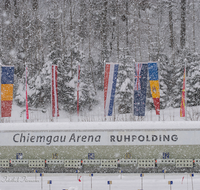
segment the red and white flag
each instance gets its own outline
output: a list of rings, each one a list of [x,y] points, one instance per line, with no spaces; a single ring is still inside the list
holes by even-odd
[[[184,177],[183,175],[181,184],[183,184]]]
[[[58,103],[58,99],[57,84],[57,67],[56,65],[52,65],[52,116],[54,117],[58,117],[59,115]]]
[[[80,65],[78,65],[77,68],[78,81],[77,82],[77,114],[79,117],[79,92],[80,78]]]
[[[29,115],[28,106],[28,99],[27,86],[27,75],[28,69],[26,65],[26,119],[29,119]]]
[[[81,181],[81,175],[78,180],[80,183]]]

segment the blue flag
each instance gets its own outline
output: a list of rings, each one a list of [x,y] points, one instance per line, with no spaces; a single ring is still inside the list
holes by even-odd
[[[136,63],[135,66],[135,77],[134,94],[134,115],[137,116],[145,116],[146,97],[147,81],[147,74],[148,64]]]

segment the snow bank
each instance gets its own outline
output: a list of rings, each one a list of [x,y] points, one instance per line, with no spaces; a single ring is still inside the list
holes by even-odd
[[[174,121],[158,122],[152,122],[148,121],[150,122],[57,122],[35,123],[0,123],[0,131],[4,131],[27,130],[35,130],[39,131],[46,130],[56,131],[61,130],[131,130],[129,129],[136,130],[168,130],[195,129],[200,129],[200,122],[196,121],[179,121],[172,122]]]

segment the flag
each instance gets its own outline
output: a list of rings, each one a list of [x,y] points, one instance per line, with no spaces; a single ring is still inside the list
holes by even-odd
[[[81,175],[78,180],[80,183],[81,181]]]
[[[1,75],[1,117],[11,117],[12,104],[13,100],[13,93],[14,75],[14,67],[12,66],[2,66]]]
[[[57,67],[56,65],[52,65],[52,116],[54,117],[58,117],[59,115],[58,103],[58,99],[57,84]]]
[[[48,184],[52,184],[52,180],[48,180],[47,183]]]
[[[118,68],[119,64],[111,63],[107,63],[105,67],[104,84],[104,116],[112,116],[114,102],[115,94],[116,85],[118,72]]]
[[[156,111],[156,115],[160,115],[160,94],[159,87],[158,74],[158,70],[157,63],[148,63],[149,75],[150,87],[153,100],[155,109]]]
[[[29,119],[29,115],[28,106],[28,99],[27,86],[27,75],[28,69],[26,65],[26,119]]]
[[[137,116],[145,116],[146,97],[147,81],[147,73],[148,65],[143,63],[136,63],[135,66],[135,77],[134,94],[134,115]]]
[[[180,113],[180,117],[185,117],[185,74],[186,76],[185,72],[185,68],[184,71],[183,83],[182,96],[181,102]]]
[[[77,74],[78,78],[77,85],[77,114],[79,117],[79,92],[80,78],[80,65],[78,65],[77,68]]]
[[[181,184],[183,184],[184,177],[183,175]]]

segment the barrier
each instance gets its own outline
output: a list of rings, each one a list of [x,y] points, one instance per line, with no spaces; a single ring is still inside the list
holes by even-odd
[[[101,168],[117,168],[117,159],[104,159],[102,160],[101,161]]]
[[[155,166],[155,160],[153,159],[138,159],[138,168],[154,168]]]
[[[175,159],[157,159],[157,163],[163,165],[168,164],[172,164],[170,165],[174,164],[175,166]]]
[[[32,168],[44,168],[45,166],[45,160],[37,159],[33,159],[35,160],[29,160],[29,167]]]
[[[176,159],[176,168],[185,167],[190,168],[188,167],[193,167],[193,159]]]
[[[200,166],[200,159],[194,159],[196,165]]]
[[[57,165],[60,164],[64,164],[64,160],[58,159],[47,159],[46,161],[46,165],[47,164],[55,165],[53,164]]]
[[[7,159],[0,159],[0,167],[4,168],[8,168],[9,166],[9,160]]]
[[[93,159],[87,160],[89,159],[84,159],[83,162],[84,165],[100,165],[101,164],[101,160],[99,159]]]
[[[19,159],[21,160],[14,159],[8,160],[10,159],[0,159],[0,168],[13,168],[13,171],[19,171],[20,167],[24,169],[27,167],[27,169],[30,168],[46,168],[47,170],[51,168],[57,169],[61,168],[72,169],[77,169],[84,167],[83,169],[92,169],[89,167],[99,167],[99,169],[107,169],[111,168],[115,169],[117,168],[122,169],[125,171],[127,171],[129,165],[132,169],[132,171],[136,171],[138,167],[139,168],[143,169],[142,168],[146,169],[157,168],[168,169],[172,171],[174,170],[178,171],[182,168],[188,168],[188,171],[195,171],[199,171],[200,163],[200,159],[108,159],[82,160],[84,164],[81,164],[81,159],[65,159],[67,160],[59,159],[29,159]],[[194,168],[194,170],[190,170],[192,169],[190,168]],[[67,170],[62,170],[65,171]]]
[[[66,159],[68,160],[64,160],[64,167],[67,168],[80,168],[81,166],[81,160],[77,159],[71,159],[73,160],[69,159]]]
[[[120,164],[125,165],[131,165],[129,164],[133,165],[136,165],[137,163],[137,159],[120,159]]]
[[[14,165],[28,165],[29,164],[29,160],[27,159],[11,159],[11,164]]]

